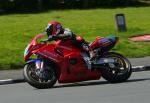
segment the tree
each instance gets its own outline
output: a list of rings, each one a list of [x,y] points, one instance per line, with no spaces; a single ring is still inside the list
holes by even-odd
[[[42,2],[44,0],[38,0],[38,10],[41,11],[42,9],[42,5],[43,7]]]

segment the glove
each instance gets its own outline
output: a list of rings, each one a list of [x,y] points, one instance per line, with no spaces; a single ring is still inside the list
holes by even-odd
[[[52,38],[53,40],[57,40],[59,38],[55,35],[53,35]]]
[[[47,40],[48,41],[50,41],[54,40],[53,37],[53,35],[49,35],[49,36]]]
[[[49,35],[48,40],[51,40],[53,37],[53,35]]]

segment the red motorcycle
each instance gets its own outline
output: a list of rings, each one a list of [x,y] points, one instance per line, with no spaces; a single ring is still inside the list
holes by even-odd
[[[42,34],[39,34],[29,43],[25,50],[24,54],[24,58],[26,62],[26,64],[24,68],[24,77],[26,81],[27,82],[32,86],[40,89],[53,87],[56,82],[61,83],[69,83],[85,81],[90,80],[97,80],[101,78],[102,77],[108,81],[112,83],[124,82],[125,81],[129,78],[132,72],[132,69],[131,64],[128,59],[121,55],[121,54],[113,52],[109,52],[115,45],[117,42],[119,38],[117,37],[109,37],[103,38],[97,37],[95,41],[89,44],[89,47],[95,52],[96,56],[92,60],[90,66],[91,64],[91,69],[88,69],[87,66],[88,65],[85,58],[87,56],[81,54],[86,54],[82,49],[75,46],[71,44],[71,40],[63,40],[51,41],[50,43],[46,42],[38,42],[38,40],[42,37],[46,35]]]

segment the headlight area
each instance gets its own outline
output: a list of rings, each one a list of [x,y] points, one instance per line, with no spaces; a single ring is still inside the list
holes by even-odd
[[[29,45],[25,48],[24,55],[24,56],[28,55],[29,51],[29,49],[30,45]]]

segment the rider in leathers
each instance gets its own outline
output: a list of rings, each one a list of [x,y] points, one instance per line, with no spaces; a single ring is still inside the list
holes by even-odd
[[[48,41],[49,39],[58,40],[72,40],[72,43],[78,47],[82,47],[84,51],[89,53],[89,56],[86,57],[86,61],[84,58],[83,56],[83,58],[85,61],[87,65],[88,69],[91,69],[91,61],[89,60],[93,59],[94,55],[94,52],[90,49],[88,43],[82,38],[83,37],[77,36],[69,29],[64,28],[66,29],[64,29],[59,22],[55,21],[50,21],[47,26],[46,28],[46,32],[48,36]]]

